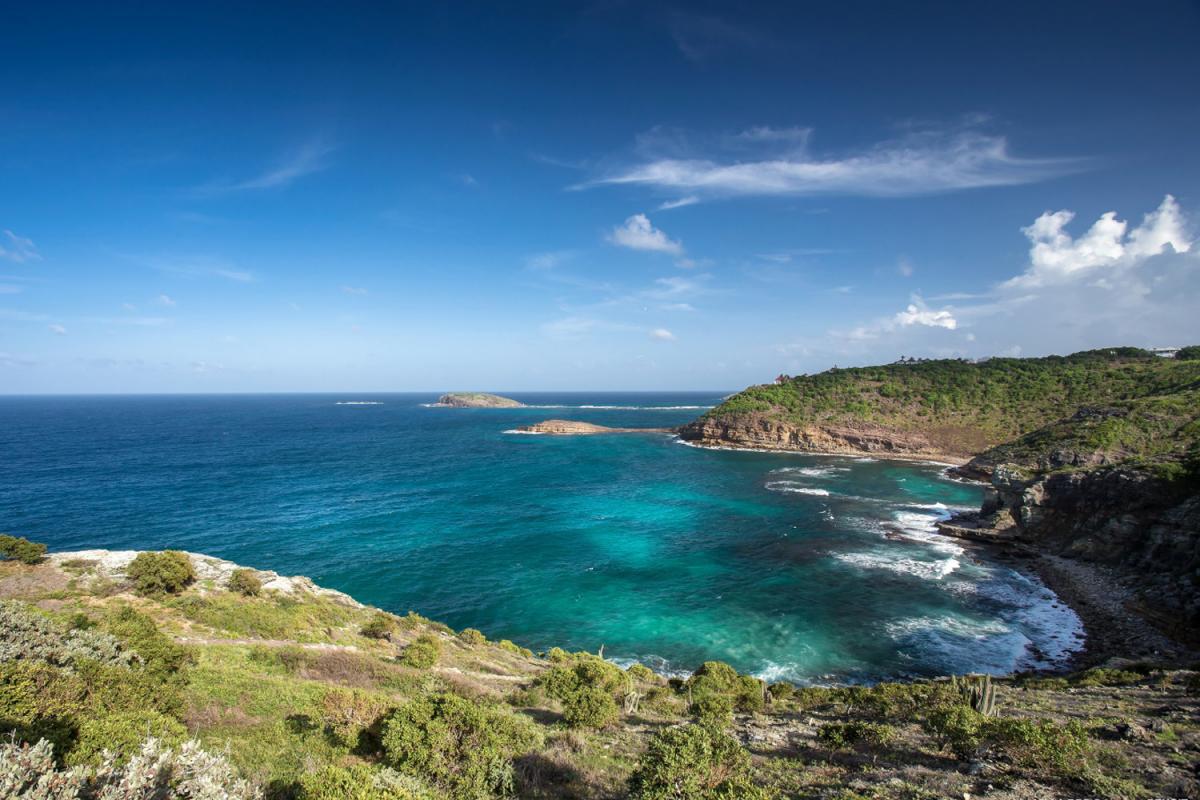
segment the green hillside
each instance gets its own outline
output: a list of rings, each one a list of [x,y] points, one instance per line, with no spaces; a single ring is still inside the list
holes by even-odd
[[[978,363],[955,360],[936,360],[868,367],[841,369],[792,378],[779,384],[753,386],[733,396],[706,414],[704,419],[764,418],[799,426],[855,427],[870,426],[900,433],[920,432],[946,453],[972,454],[1029,433],[1073,414],[1079,407],[1125,402],[1151,396],[1166,396],[1193,388],[1200,379],[1200,359],[1159,357],[1138,348],[1114,348],[1040,358],[996,358]]]
[[[1125,670],[1098,669],[1068,677],[898,683],[840,688],[769,686],[716,661],[704,664],[689,678],[668,680],[637,664],[624,669],[593,654],[553,650],[540,656],[469,629],[458,632],[419,616],[388,614],[305,584],[199,556],[149,554],[116,569],[102,551],[49,557],[12,539],[0,575],[0,797],[64,800],[127,797],[221,800],[487,800],[491,798],[635,798],[641,800],[917,799],[974,796],[982,785],[967,767],[986,757],[988,784],[1022,788],[1018,796],[1160,797],[1193,785],[1189,760],[1177,757],[1200,746],[1200,674],[1144,665]]]

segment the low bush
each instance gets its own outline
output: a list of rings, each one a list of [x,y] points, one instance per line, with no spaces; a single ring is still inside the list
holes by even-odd
[[[61,769],[56,766],[53,745],[45,739],[29,746],[8,740],[0,740],[0,783],[5,797],[62,800],[115,800],[125,798],[187,798],[213,800],[258,800],[259,794],[249,783],[239,777],[234,769],[224,758],[207,753],[194,741],[187,741],[176,749],[150,737],[127,762],[121,764],[114,758],[107,759],[95,767],[73,766]]]
[[[649,668],[639,663],[632,663],[626,670],[627,674],[634,680],[647,683],[659,683],[659,676]]]
[[[421,669],[429,669],[437,663],[441,652],[441,645],[438,639],[431,634],[423,634],[405,648],[401,660],[406,666]]]
[[[1074,684],[1081,687],[1102,686],[1124,686],[1138,683],[1145,679],[1145,675],[1135,671],[1106,668],[1095,668],[1086,671],[1075,678]]]
[[[233,571],[227,583],[227,588],[231,591],[250,597],[257,597],[262,592],[262,582],[254,569],[240,568]]]
[[[69,628],[17,601],[0,601],[0,662],[12,661],[24,659],[41,661],[59,667],[71,669],[84,659],[104,664],[127,667],[140,661],[136,653],[124,647],[118,639],[105,633],[77,628]]]
[[[546,655],[547,659],[553,663],[565,663],[572,660],[572,655],[562,648],[556,646],[551,648]]]
[[[931,710],[921,724],[924,729],[934,740],[940,750],[949,748],[959,760],[967,760],[976,753],[981,744],[982,730],[986,718],[969,707],[958,704],[937,707]]]
[[[533,657],[533,653],[530,649],[522,647],[507,639],[498,642],[498,647],[514,654],[529,658]]]
[[[732,695],[724,694],[702,694],[694,698],[688,709],[689,712],[698,723],[718,728],[725,728],[732,724],[735,703]]]
[[[0,560],[15,560],[30,565],[39,564],[45,556],[47,549],[45,544],[32,542],[23,537],[15,537],[8,534],[0,534]]]
[[[160,552],[140,552],[126,569],[126,576],[132,582],[137,593],[146,596],[157,596],[165,594],[177,594],[196,580],[196,576],[189,557],[184,553],[177,551],[164,551]]]
[[[153,619],[129,606],[121,606],[107,616],[103,624],[108,633],[116,637],[139,656],[148,672],[167,683],[178,677],[195,659],[194,654],[186,647],[177,643],[159,630]]]
[[[389,708],[388,700],[380,695],[356,689],[330,688],[322,698],[322,717],[327,729],[336,742],[349,749],[371,752],[378,751],[382,720]]]
[[[501,707],[486,706],[445,692],[410,701],[398,708],[384,722],[382,741],[386,764],[404,773],[422,776],[441,797],[468,800],[512,793],[513,785],[513,759],[540,745],[540,737],[533,722]]]
[[[385,612],[377,612],[360,630],[361,635],[370,638],[383,640],[392,638],[401,625],[394,616]]]
[[[348,767],[330,765],[304,774],[299,783],[298,800],[435,800],[434,796],[418,779],[398,773],[389,769],[376,769],[359,763]]]
[[[120,760],[127,759],[140,751],[147,736],[151,736],[167,747],[175,747],[187,740],[187,729],[180,721],[151,709],[137,709],[112,714],[90,715],[81,715],[75,741],[65,761],[69,764],[88,764],[97,765],[103,763],[107,751]]]
[[[732,709],[748,712],[762,711],[765,703],[762,681],[749,675],[739,675],[733,667],[720,661],[709,661],[701,665],[685,683],[692,701],[694,715],[703,719],[707,711],[724,709],[725,702],[713,699],[721,696],[729,698]]]
[[[818,731],[817,738],[830,749],[845,749],[860,745],[881,746],[888,744],[896,738],[897,732],[892,726],[879,723],[860,721],[853,721],[844,723],[831,723],[823,725]]]
[[[692,724],[684,727],[669,728],[655,735],[629,781],[630,797],[636,800],[768,800],[772,793],[753,784],[750,777],[750,755],[732,736],[709,726]]]
[[[1085,728],[1077,721],[1073,720],[1064,724],[1048,720],[1004,718],[986,720],[983,729],[984,740],[993,747],[1008,756],[1014,763],[1058,775],[1069,774],[1085,761],[1090,747]]]
[[[786,701],[796,697],[796,688],[793,684],[784,682],[779,682],[770,685],[768,688],[769,693],[774,701]]]
[[[459,640],[468,645],[481,645],[487,642],[486,636],[479,630],[472,628],[466,628],[458,633]]]
[[[603,728],[615,722],[620,716],[620,711],[612,693],[596,687],[582,686],[569,694],[563,701],[563,721],[572,728]]]

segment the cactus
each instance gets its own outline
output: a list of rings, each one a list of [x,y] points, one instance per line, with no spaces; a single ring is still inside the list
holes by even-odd
[[[965,676],[960,680],[957,676],[952,678],[951,685],[956,689],[964,704],[986,717],[996,716],[995,692],[990,675]]]

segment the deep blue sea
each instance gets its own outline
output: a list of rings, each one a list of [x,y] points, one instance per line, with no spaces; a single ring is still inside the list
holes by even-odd
[[[1034,580],[978,557],[934,532],[932,522],[956,508],[978,506],[981,488],[946,479],[943,466],[855,458],[705,450],[654,434],[554,438],[505,432],[547,418],[578,419],[613,426],[675,426],[720,400],[717,394],[513,394],[534,409],[459,409],[428,407],[436,395],[388,394],[0,398],[0,530],[47,542],[54,549],[185,549],[287,574],[300,574],[394,612],[414,610],[458,628],[471,626],[540,651],[554,646],[603,651],[616,660],[637,659],[661,669],[688,670],[714,657],[773,680],[824,682],[1045,666],[1078,647],[1079,620]]]

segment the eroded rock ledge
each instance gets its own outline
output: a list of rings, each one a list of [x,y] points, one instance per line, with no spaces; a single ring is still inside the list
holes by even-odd
[[[509,408],[524,407],[524,404],[513,399],[493,394],[477,392],[457,392],[442,394],[435,405],[448,407],[469,408]]]

